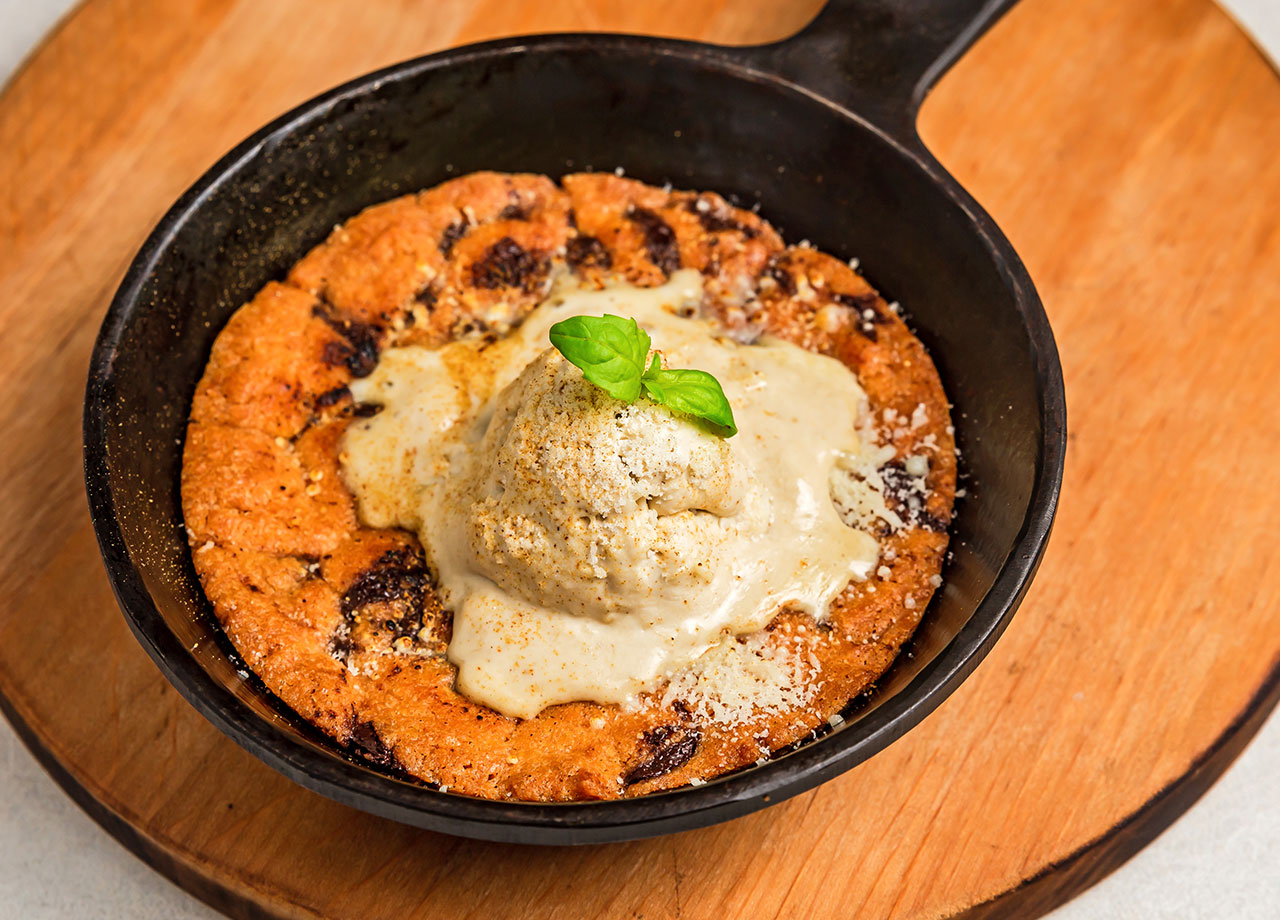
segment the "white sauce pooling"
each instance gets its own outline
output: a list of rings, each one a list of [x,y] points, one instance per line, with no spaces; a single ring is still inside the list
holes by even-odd
[[[373,375],[350,386],[357,401],[383,405],[380,414],[352,425],[345,438],[343,474],[366,525],[417,531],[445,602],[455,613],[449,657],[458,668],[458,691],[508,716],[530,718],[548,705],[576,700],[627,704],[731,637],[761,629],[784,604],[824,616],[835,595],[876,568],[878,545],[868,533],[845,525],[830,498],[832,473],[863,453],[857,432],[867,402],[852,373],[835,360],[768,337],[750,346],[720,336],[709,322],[677,315],[701,301],[701,274],[682,269],[661,287],[584,289],[562,281],[510,336],[488,346],[462,340],[434,350],[417,347],[387,349]],[[634,315],[671,366],[706,369],[720,381],[734,411],[740,434],[726,441],[644,399],[627,407],[606,395],[548,346],[548,328],[569,315]]]

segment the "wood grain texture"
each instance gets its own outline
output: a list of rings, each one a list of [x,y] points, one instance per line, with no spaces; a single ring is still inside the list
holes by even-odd
[[[0,454],[0,692],[5,709],[46,764],[118,837],[212,903],[244,917],[941,917],[965,913],[1030,916],[1105,873],[1216,775],[1280,695],[1280,568],[1273,537],[1280,510],[1274,470],[1280,438],[1280,82],[1230,21],[1206,0],[1023,0],[947,77],[921,113],[924,139],[1003,225],[1040,288],[1061,347],[1073,430],[1056,534],[1028,599],[994,652],[961,689],[903,740],[843,777],[778,806],[722,826],[629,845],[539,850],[460,840],[383,822],[299,789],[223,738],[168,687],[130,635],[112,600],[93,540],[80,482],[79,421],[84,372],[97,325],[130,257],[168,204],[221,153],[269,118],[326,87],[375,67],[452,44],[526,31],[604,27],[741,43],[785,36],[810,17],[817,2],[610,3],[602,0],[303,3],[299,0],[89,0],[43,47],[0,98],[0,376],[9,395],[0,408],[6,447]]]

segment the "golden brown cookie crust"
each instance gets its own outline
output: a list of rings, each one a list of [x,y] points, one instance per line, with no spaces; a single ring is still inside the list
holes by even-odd
[[[544,801],[617,798],[698,782],[747,765],[820,729],[884,672],[916,627],[939,579],[956,486],[956,463],[948,405],[932,360],[894,310],[848,264],[810,248],[787,247],[767,222],[711,193],[669,191],[610,174],[570,174],[558,185],[544,176],[476,173],[369,208],[342,225],[293,267],[285,282],[268,284],[233,316],[217,339],[194,399],[184,452],[181,495],[196,568],[222,628],[249,667],[289,706],[365,759],[465,795]],[[890,497],[909,524],[879,533],[886,563],[874,577],[846,588],[823,621],[784,609],[766,631],[769,645],[804,648],[818,671],[808,703],[729,725],[703,719],[679,700],[664,706],[659,691],[634,710],[583,702],[550,707],[532,720],[513,720],[457,695],[445,656],[451,625],[414,535],[363,527],[339,474],[342,433],[359,413],[346,384],[372,371],[380,350],[392,344],[439,344],[461,336],[502,336],[536,305],[558,260],[587,280],[618,276],[642,287],[661,283],[674,268],[697,268],[706,276],[707,312],[740,338],[768,333],[837,358],[857,374],[896,458],[884,470]],[[928,455],[927,489],[907,508],[902,462],[920,452]]]

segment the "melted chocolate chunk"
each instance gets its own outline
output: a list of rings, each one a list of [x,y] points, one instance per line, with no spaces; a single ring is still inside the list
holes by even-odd
[[[876,326],[890,322],[889,317],[882,312],[879,305],[879,297],[874,292],[856,295],[833,293],[832,297],[835,302],[847,307],[856,314],[855,330],[872,342],[879,341]]]
[[[321,358],[329,365],[346,364],[353,376],[358,378],[368,376],[377,365],[379,353],[378,347],[379,329],[374,326],[338,317],[332,305],[321,299],[312,310],[313,314],[321,319],[346,340],[346,343],[329,342],[325,347]]]
[[[463,317],[455,322],[451,330],[452,339],[482,339],[482,344],[487,345],[497,340],[498,336],[486,321],[478,317]]]
[[[899,510],[904,507],[910,494],[914,491],[913,487],[914,477],[907,473],[905,465],[902,461],[894,460],[880,467],[879,471],[883,485],[884,496],[893,505],[895,510]]]
[[[650,753],[648,757],[624,776],[624,785],[631,785],[667,774],[688,762],[696,752],[700,743],[701,733],[695,726],[665,725],[645,732],[641,741]]]
[[[710,232],[732,231],[741,233],[749,239],[757,236],[758,232],[755,228],[737,220],[732,211],[725,207],[716,208],[703,199],[696,198],[686,202],[686,209],[696,215],[704,229]],[[700,207],[703,203],[707,207]]]
[[[497,214],[497,220],[528,220],[532,211],[533,203],[526,203],[518,192],[509,189],[508,194],[509,203]]]
[[[626,216],[640,228],[644,236],[644,243],[648,257],[652,263],[668,275],[680,268],[680,259],[676,236],[670,225],[657,214],[649,209],[633,205],[627,209]]]
[[[337,365],[343,363],[350,354],[351,350],[345,343],[335,342],[330,342],[325,345],[322,355],[322,359],[326,365]]]
[[[585,268],[599,268],[606,271],[612,267],[612,256],[601,241],[597,237],[586,235],[580,235],[569,240],[566,246],[566,261],[571,269],[575,271],[580,271]]]
[[[367,759],[378,765],[386,767],[399,766],[393,748],[386,745],[372,722],[368,721],[359,721],[352,726],[348,742],[359,751]]]
[[[793,276],[784,268],[772,260],[765,270],[764,274],[775,282],[782,293],[786,296],[793,296],[796,292],[796,285]]]
[[[949,522],[941,517],[927,510],[921,510],[917,516],[917,523],[921,528],[935,532],[944,532],[949,529]]]
[[[413,299],[417,303],[428,309],[433,308],[437,301],[437,292],[431,286],[426,286],[416,292]],[[413,315],[410,311],[405,318],[407,324],[412,324],[413,320]]]
[[[376,341],[370,337],[353,342],[351,353],[346,359],[346,363],[353,376],[357,378],[363,378],[372,373],[378,362],[379,355]]]
[[[427,620],[426,613],[431,577],[420,554],[408,548],[388,550],[371,567],[360,574],[341,597],[340,610],[343,618],[329,639],[329,651],[341,661],[353,654],[370,649],[394,651],[396,640],[408,638],[416,641]]]
[[[874,313],[874,322],[881,323],[888,322],[888,318],[882,314],[878,306],[879,300],[878,295],[872,292],[857,295],[838,293],[833,293],[832,297],[836,302],[856,310],[862,315],[868,309]]]
[[[361,573],[342,596],[339,608],[345,618],[352,621],[372,605],[388,605],[398,615],[387,619],[396,623],[395,637],[413,636],[422,626],[426,590],[430,584],[430,575],[421,557],[407,548],[386,551],[373,567]]]
[[[882,466],[879,471],[883,485],[884,498],[889,505],[908,525],[938,532],[946,531],[949,523],[926,509],[928,493],[925,479],[908,474],[904,462],[895,460]]]
[[[331,407],[350,395],[349,389],[345,386],[339,386],[318,395],[315,400],[315,407],[319,409]]]
[[[342,622],[337,627],[329,639],[328,646],[329,653],[336,659],[343,661],[347,660],[352,653],[359,650],[359,646],[352,634],[348,623]]]
[[[545,255],[526,249],[510,237],[503,237],[492,245],[471,267],[472,282],[477,288],[492,289],[507,287],[519,287],[527,293],[534,291],[546,276],[550,267],[550,261]]]
[[[446,258],[450,256],[454,245],[468,232],[469,224],[464,220],[458,220],[447,226],[443,232],[438,245],[439,250]]]

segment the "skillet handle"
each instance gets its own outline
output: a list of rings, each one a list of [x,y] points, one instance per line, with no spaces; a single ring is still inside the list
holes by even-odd
[[[752,67],[788,80],[866,118],[894,138],[910,146],[919,146],[915,125],[918,109],[935,82],[1016,0],[830,0],[812,22],[795,35],[780,42],[740,50]]]

